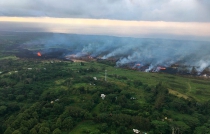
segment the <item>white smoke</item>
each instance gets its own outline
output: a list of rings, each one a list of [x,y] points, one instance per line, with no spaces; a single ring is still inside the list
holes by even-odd
[[[154,67],[151,63],[149,67],[149,68],[144,71],[147,72],[151,71]]]
[[[210,47],[209,42],[187,41],[172,40],[156,39],[151,39],[129,38],[124,38],[105,36],[76,35],[53,34],[53,35],[25,43],[22,47],[33,48],[45,48],[46,51],[48,47],[49,48],[62,48],[66,49],[70,51],[69,53],[77,56],[78,57],[86,55],[89,55],[93,57],[98,57],[99,55],[102,59],[106,59],[113,58],[120,59],[116,63],[117,66],[121,66],[126,64],[133,63],[132,68],[136,63],[140,63],[142,66],[146,65],[150,65],[148,69],[144,71],[149,71],[153,68],[160,66],[168,67],[174,64],[180,64],[188,66],[196,66],[198,71],[203,71],[206,67],[210,66],[210,53],[209,55]]]
[[[198,68],[196,68],[198,72],[201,72],[210,65],[210,60],[208,61],[207,61],[202,60],[198,62]]]

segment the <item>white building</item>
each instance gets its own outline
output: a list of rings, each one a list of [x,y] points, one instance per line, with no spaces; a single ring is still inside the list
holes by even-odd
[[[105,94],[101,94],[101,98],[104,99],[106,95]]]
[[[137,129],[133,129],[133,132],[137,134],[141,132]]]

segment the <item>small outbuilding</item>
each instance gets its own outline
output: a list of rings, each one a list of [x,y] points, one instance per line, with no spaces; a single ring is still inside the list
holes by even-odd
[[[101,94],[101,98],[104,99],[106,95],[105,94]]]
[[[141,132],[137,129],[133,129],[133,132],[137,134]]]

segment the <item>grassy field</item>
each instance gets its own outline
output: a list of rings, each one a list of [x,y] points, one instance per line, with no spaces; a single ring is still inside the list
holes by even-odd
[[[0,56],[0,60],[9,60],[7,59],[16,60],[19,59],[15,56],[11,56],[3,57],[5,56]]]
[[[99,126],[92,121],[85,121],[83,122],[82,122],[73,129],[69,134],[81,134],[85,133],[83,134],[91,132],[93,132],[91,133],[98,132],[100,131],[96,128]]]
[[[141,72],[133,70],[129,70],[110,66],[103,64],[95,62],[86,62],[84,66],[82,66],[78,63],[68,64],[67,68],[68,67],[74,70],[78,70],[78,68],[88,69],[92,67],[93,67],[102,71],[100,72],[91,74],[91,77],[96,77],[99,79],[105,79],[105,70],[107,70],[107,81],[113,82],[123,86],[126,83],[133,82],[131,81],[137,80],[141,81],[144,84],[146,84],[150,86],[154,86],[160,82],[164,83],[168,88],[170,93],[179,97],[183,97],[183,98],[187,99],[192,97],[198,101],[205,101],[209,100],[210,92],[210,80],[208,79],[204,79],[196,77],[188,76],[183,76],[175,75],[160,73],[153,73]],[[122,79],[117,79],[112,77],[108,77],[111,75],[111,76],[115,75],[117,77],[121,77],[123,76],[127,78],[126,80]],[[140,91],[138,90],[138,92],[142,92]],[[134,92],[136,92],[135,89]]]

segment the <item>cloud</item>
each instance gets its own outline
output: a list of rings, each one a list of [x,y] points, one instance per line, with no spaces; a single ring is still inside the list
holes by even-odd
[[[130,37],[153,38],[157,38],[178,39],[182,39],[186,40],[190,39],[197,40],[203,40],[210,41],[210,23],[202,22],[204,23],[198,22],[174,22],[152,21],[131,21],[119,20],[97,19],[89,19],[73,18],[75,19],[69,18],[60,18],[38,17],[0,17],[0,31],[6,31],[4,30],[15,31],[36,31],[45,32],[66,33],[87,34],[102,35],[106,35],[123,36]]]
[[[23,16],[40,17],[40,16],[44,17],[75,18],[82,18],[105,19],[130,20],[153,21],[181,21],[181,22],[185,21],[190,22],[188,21],[195,22],[210,22],[210,2],[207,0],[158,0],[160,1],[154,0],[75,0],[58,0],[20,0],[22,1],[14,0],[0,0],[0,16]]]

